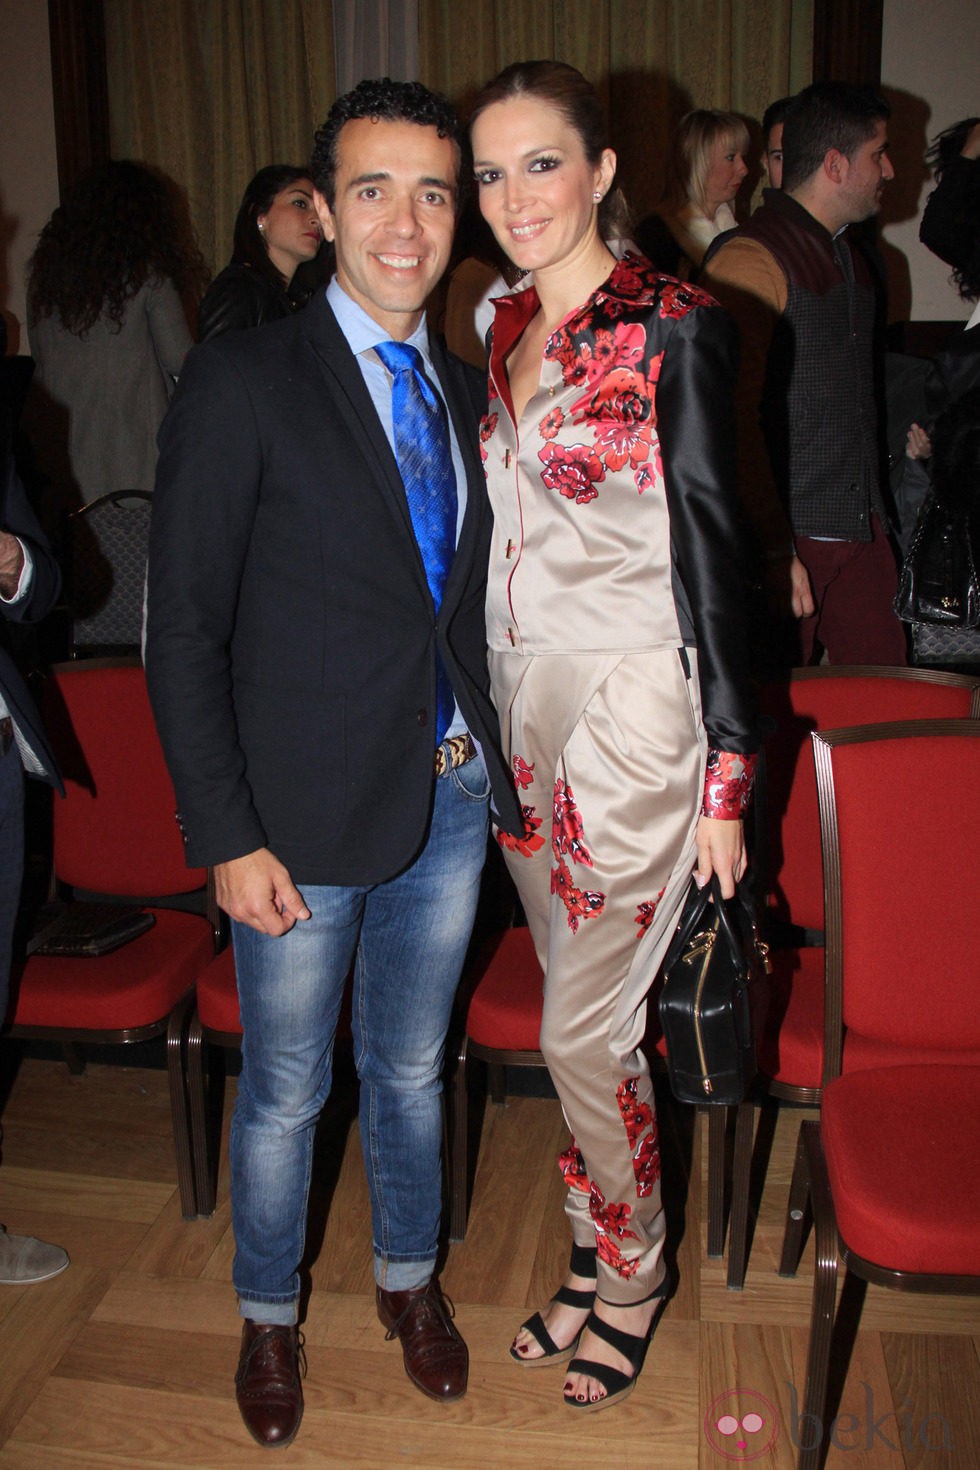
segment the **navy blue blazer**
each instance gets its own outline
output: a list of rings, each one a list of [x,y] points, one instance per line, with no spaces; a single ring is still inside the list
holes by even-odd
[[[213,865],[267,845],[299,883],[351,885],[384,881],[409,865],[424,844],[433,798],[437,647],[466,722],[486,758],[495,809],[507,831],[524,830],[512,781],[499,749],[497,720],[489,698],[484,609],[491,520],[479,454],[477,423],[486,402],[485,379],[433,340],[432,355],[466,464],[467,508],[440,613],[436,618],[397,465],[354,357],[322,291],[302,313],[245,333],[229,333],[191,351],[163,426],[151,528],[146,662],[150,695],[178,800],[189,863]]]
[[[54,606],[61,591],[61,574],[46,538],[31,507],[11,456],[6,454],[0,477],[0,527],[18,536],[29,550],[34,565],[33,576],[27,596],[17,603],[0,602],[0,692],[15,723],[43,765],[43,778],[63,791],[56,761],[43,729],[37,709],[11,652],[7,623],[39,622]]]

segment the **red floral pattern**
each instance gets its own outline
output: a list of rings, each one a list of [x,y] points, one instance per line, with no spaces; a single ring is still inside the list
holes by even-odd
[[[623,1121],[632,1158],[638,1197],[648,1197],[652,1191],[653,1185],[659,1178],[661,1170],[660,1163],[659,1135],[655,1115],[650,1105],[637,1099],[638,1080],[635,1076],[623,1079],[617,1090],[617,1101]]]
[[[602,462],[594,449],[586,445],[576,445],[566,446],[552,442],[547,444],[537,453],[545,468],[542,472],[542,480],[549,489],[556,489],[565,498],[574,500],[576,504],[585,504],[597,498],[598,490],[594,487],[606,477]]]
[[[583,826],[582,819],[569,786],[558,777],[554,789],[554,807],[552,841],[556,858],[560,853],[571,857],[573,861],[591,867],[595,865],[583,839]]]
[[[701,811],[703,816],[728,820],[736,820],[742,817],[750,803],[758,755],[744,755],[709,749],[707,759],[704,794]]]
[[[521,809],[525,828],[524,836],[517,837],[499,828],[496,833],[497,840],[501,848],[528,856],[544,847],[545,839],[538,831],[542,824],[542,818],[535,816],[535,807],[523,804]]]
[[[618,1242],[626,1238],[639,1239],[637,1233],[630,1228],[631,1206],[622,1202],[608,1203],[594,1181],[591,1186],[589,1208],[595,1227],[598,1256],[626,1280],[635,1275],[640,1263],[638,1259],[631,1260],[625,1257]]]
[[[551,876],[551,893],[559,896],[566,907],[568,924],[573,933],[577,933],[580,922],[597,916],[603,910],[606,895],[598,891],[582,890],[575,886],[570,871],[562,858],[559,858],[558,863]]]
[[[565,416],[561,408],[556,406],[545,415],[538,427],[541,437],[546,440],[552,440],[560,430],[565,420]]]
[[[559,1165],[563,1179],[568,1186],[584,1193],[590,1193],[590,1186],[583,1157],[572,1138],[568,1149],[559,1155]]]
[[[649,929],[651,925],[659,904],[666,889],[662,887],[655,900],[641,902],[637,907],[637,914],[634,921],[638,925],[637,940],[641,939]]]
[[[519,755],[515,754],[512,758],[512,766],[515,784],[519,790],[525,790],[532,784],[534,767],[534,763],[529,764]]]

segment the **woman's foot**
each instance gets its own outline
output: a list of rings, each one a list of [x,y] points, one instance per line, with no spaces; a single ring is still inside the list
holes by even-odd
[[[657,1318],[665,1303],[665,1296],[657,1296],[631,1306],[614,1306],[598,1299],[582,1334],[578,1354],[571,1363],[566,1374],[563,1392],[566,1403],[571,1407],[588,1411],[608,1407],[626,1397],[635,1386]]]
[[[592,1248],[573,1246],[569,1271],[562,1285],[542,1312],[534,1314],[519,1330],[510,1348],[510,1356],[525,1367],[566,1362],[575,1351],[583,1328],[595,1301],[596,1253]]]

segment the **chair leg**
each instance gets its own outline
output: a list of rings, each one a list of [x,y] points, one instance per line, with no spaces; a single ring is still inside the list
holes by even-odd
[[[489,1090],[492,1101],[498,1105],[503,1105],[506,1100],[506,1088],[505,1069],[503,1065],[499,1063],[487,1062]]]
[[[779,1269],[779,1276],[795,1277],[801,1257],[803,1238],[810,1198],[810,1183],[804,1130],[807,1125],[802,1123],[799,1131],[788,1203],[783,1245]]]
[[[816,1255],[810,1333],[802,1418],[796,1437],[801,1446],[797,1470],[818,1470],[822,1462],[828,1382],[836,1300],[839,1253],[837,1224],[821,1141],[818,1122],[802,1124],[801,1132],[810,1184],[810,1197],[813,1211]]]
[[[732,1174],[732,1195],[729,1234],[727,1287],[731,1290],[743,1290],[747,1261],[748,1214],[754,1131],[755,1104],[746,1100],[737,1107]]]
[[[187,1023],[193,1000],[192,991],[180,1001],[169,1018],[166,1035],[166,1050],[172,1121],[176,1158],[178,1184],[183,1218],[190,1219],[197,1216],[197,1200],[192,1159],[192,1146],[189,1121],[184,1064],[184,1041]]]
[[[708,1125],[708,1216],[707,1253],[709,1257],[720,1257],[724,1254],[725,1232],[725,1196],[728,1108],[720,1106],[707,1107]]]
[[[204,1051],[205,1045],[200,1019],[195,1008],[187,1030],[186,1053],[186,1073],[191,1122],[192,1151],[198,1216],[213,1216],[216,1207],[217,1147],[212,1144],[207,1101],[207,1082]]]
[[[450,1196],[450,1215],[449,1236],[452,1241],[461,1241],[465,1237],[468,1219],[469,1162],[468,1155],[469,1133],[468,1082],[467,1062],[468,1058],[468,1039],[464,1032],[460,1045],[452,1088],[452,1120],[449,1132],[450,1144],[449,1176]]]

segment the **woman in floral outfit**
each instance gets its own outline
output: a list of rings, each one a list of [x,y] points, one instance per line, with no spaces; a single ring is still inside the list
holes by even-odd
[[[649,1069],[642,1050],[649,994],[694,870],[701,882],[716,871],[727,896],[745,867],[741,817],[751,792],[757,735],[746,670],[733,472],[733,326],[710,296],[658,274],[642,256],[614,259],[604,240],[626,233],[596,93],[575,68],[545,60],[509,66],[479,94],[472,125],[475,172],[482,211],[514,265],[533,272],[533,286],[497,301],[482,448],[495,519],[487,604],[492,689],[526,822],[523,839],[499,835],[546,976],[541,1043],[574,1138],[561,1158],[574,1246],[568,1276],[552,1301],[519,1330],[510,1355],[526,1367],[567,1361],[564,1402],[584,1410],[604,1408],[631,1391],[668,1285],[664,1269],[659,1145]]]

